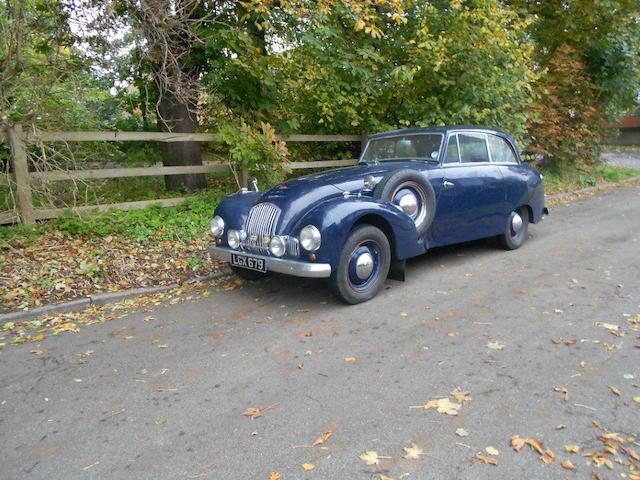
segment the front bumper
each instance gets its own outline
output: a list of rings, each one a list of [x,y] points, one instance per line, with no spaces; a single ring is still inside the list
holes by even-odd
[[[249,254],[226,247],[222,247],[214,245],[209,245],[209,254],[213,257],[226,262],[230,262],[231,253],[235,253],[264,259],[268,271],[278,272],[295,276],[313,278],[328,278],[331,274],[331,265],[324,263],[312,263],[295,260],[271,257],[263,255]]]

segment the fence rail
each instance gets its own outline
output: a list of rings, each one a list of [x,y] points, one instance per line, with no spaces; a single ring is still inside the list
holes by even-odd
[[[78,213],[96,211],[105,211],[113,208],[125,210],[145,208],[152,205],[176,206],[188,199],[184,197],[75,207],[69,209],[63,208],[34,208],[31,184],[33,180],[46,181],[63,181],[89,179],[98,179],[194,174],[231,173],[230,166],[222,163],[210,163],[206,165],[188,166],[165,166],[32,172],[28,168],[27,144],[43,142],[112,142],[147,141],[168,143],[177,142],[220,142],[216,133],[121,132],[116,131],[88,132],[48,132],[33,130],[24,131],[20,125],[15,125],[0,133],[0,142],[9,143],[11,151],[10,160],[13,174],[0,174],[0,186],[15,184],[17,214],[12,212],[0,212],[0,225],[19,222],[32,225],[38,220],[55,218],[70,210]],[[277,135],[278,139],[287,142],[360,142],[364,145],[366,134],[360,135]],[[291,162],[286,165],[290,170],[347,166],[355,164],[355,159],[299,162]],[[242,176],[247,177],[244,171]]]

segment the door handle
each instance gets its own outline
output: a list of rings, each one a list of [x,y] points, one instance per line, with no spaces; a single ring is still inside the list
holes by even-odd
[[[443,183],[443,187],[446,189],[450,189],[455,187],[455,184],[453,182],[447,181],[445,180]]]

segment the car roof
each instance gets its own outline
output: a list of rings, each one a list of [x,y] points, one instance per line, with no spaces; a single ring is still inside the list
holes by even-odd
[[[454,125],[450,126],[441,126],[418,128],[408,128],[383,132],[375,134],[370,137],[372,139],[389,137],[401,135],[414,134],[425,134],[432,133],[445,134],[450,131],[455,130],[457,131],[462,130],[481,130],[496,133],[510,138],[508,134],[500,130],[495,129],[483,126],[461,125]]]

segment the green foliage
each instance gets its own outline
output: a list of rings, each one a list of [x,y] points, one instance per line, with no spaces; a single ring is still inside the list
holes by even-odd
[[[637,107],[640,88],[640,4],[635,0],[575,0],[566,2],[514,0],[508,2],[523,18],[532,19],[530,31],[537,46],[535,59],[545,73],[534,89],[540,100],[530,115],[530,130],[534,137],[533,146],[549,160],[556,162],[582,163],[597,161],[599,146],[604,137],[606,123]]]
[[[531,86],[536,77],[532,61],[533,45],[527,35],[528,23],[497,1],[486,0],[474,2],[403,2],[404,12],[396,23],[387,20],[391,15],[388,4],[380,5],[380,16],[372,22],[375,28],[367,30],[350,8],[339,3],[329,12],[311,12],[313,28],[293,27],[290,40],[295,47],[283,53],[276,63],[283,99],[279,113],[281,127],[303,131],[322,130],[340,132],[378,131],[393,127],[426,126],[448,124],[481,124],[504,128],[520,137],[526,129],[526,107],[532,101]]]
[[[68,236],[77,235],[91,237],[106,237],[112,235],[117,235],[139,242],[162,240],[175,240],[199,238],[206,234],[213,211],[224,193],[208,193],[189,197],[184,204],[169,208],[155,206],[144,209],[127,211],[111,210],[107,212],[86,214],[82,216],[69,212],[61,217],[33,227],[17,226],[0,227],[0,250],[12,241],[35,242],[40,234],[49,230],[54,230]]]
[[[539,94],[539,99],[531,108],[529,131],[531,138],[530,152],[542,158],[547,162],[551,161],[566,166],[573,165],[578,167],[599,162],[599,142],[607,130],[602,110],[598,107],[597,100],[598,93],[578,52],[571,47],[564,45],[557,49],[547,63],[547,73],[534,85]]]
[[[277,139],[275,130],[269,124],[261,123],[259,129],[250,126],[242,120],[238,125],[230,123],[222,123],[219,128],[219,137],[223,146],[227,149],[229,162],[236,172],[244,170],[254,175],[263,183],[267,185],[273,185],[281,181],[284,177],[288,155],[286,144]]]

